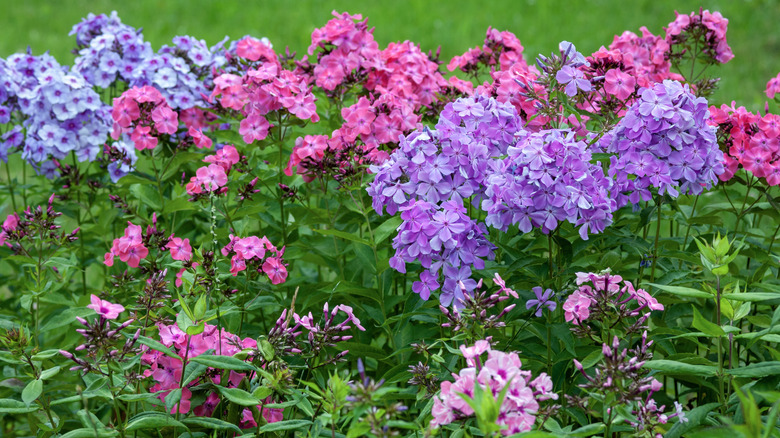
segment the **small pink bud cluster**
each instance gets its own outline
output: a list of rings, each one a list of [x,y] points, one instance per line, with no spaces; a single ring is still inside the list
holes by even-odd
[[[730,47],[727,42],[726,36],[728,25],[728,19],[724,18],[720,12],[716,12],[712,13],[708,10],[700,10],[699,14],[692,12],[687,15],[676,13],[676,17],[674,21],[670,23],[666,29],[666,41],[670,46],[688,39],[685,34],[690,34],[703,31],[704,35],[703,39],[706,43],[705,47],[699,47],[703,54],[720,63],[725,63],[731,60],[734,56]]]
[[[474,415],[474,410],[459,394],[464,394],[470,398],[474,397],[475,385],[479,385],[483,390],[491,394],[495,400],[506,387],[505,396],[501,404],[497,422],[502,428],[501,433],[506,436],[531,430],[534,424],[539,407],[539,402],[559,397],[552,392],[553,386],[552,381],[546,373],[541,373],[536,379],[532,379],[531,371],[521,370],[522,363],[517,354],[513,352],[507,353],[492,349],[488,340],[479,340],[471,348],[464,345],[460,348],[469,366],[460,370],[458,374],[453,373],[454,382],[444,381],[441,385],[441,394],[435,397],[432,412],[431,428],[436,428],[442,425],[464,420]],[[479,356],[488,352],[488,358],[483,363]]]
[[[517,63],[525,63],[523,56],[524,48],[518,38],[512,33],[508,31],[501,32],[496,29],[489,27],[482,47],[477,47],[473,48],[461,55],[453,57],[447,66],[449,71],[453,71],[457,69],[468,73],[478,70],[480,63],[495,69],[495,64],[499,65],[500,70],[506,70],[513,65]]]
[[[193,200],[206,196],[212,192],[218,195],[227,192],[228,175],[234,164],[238,163],[241,159],[241,155],[233,145],[226,145],[215,154],[207,156],[203,161],[209,164],[200,168],[196,172],[196,176],[191,177],[190,181],[186,186],[187,193],[193,196]]]
[[[114,257],[118,257],[121,261],[126,262],[128,266],[135,268],[139,266],[141,260],[145,258],[148,254],[148,249],[144,246],[143,239],[143,231],[141,225],[135,225],[128,221],[128,226],[125,231],[124,236],[114,240],[110,251],[105,254],[104,259],[105,266],[113,266],[114,261]]]
[[[636,290],[631,282],[625,280],[619,275],[612,275],[608,269],[598,274],[594,273],[577,273],[576,283],[579,287],[566,300],[563,305],[565,320],[579,327],[589,320],[612,324],[625,318],[640,316],[638,321],[630,329],[637,329],[646,321],[652,310],[663,310],[664,306],[643,289]]]
[[[317,353],[326,346],[333,347],[339,342],[346,341],[353,337],[350,335],[341,335],[341,333],[352,328],[351,323],[360,330],[365,331],[358,318],[354,315],[352,307],[342,304],[336,306],[329,312],[329,304],[326,302],[323,309],[323,317],[321,323],[314,323],[314,317],[310,311],[309,314],[302,317],[297,314],[292,315],[295,322],[309,331],[308,335],[308,339],[312,352]],[[343,322],[335,323],[335,317],[339,312],[345,313],[346,318]],[[343,357],[348,351],[343,351],[337,358]]]
[[[224,257],[231,254],[231,267],[230,271],[235,277],[240,272],[245,270],[249,267],[268,276],[272,284],[279,284],[285,281],[288,273],[283,259],[284,249],[279,250],[265,237],[259,238],[255,236],[240,238],[231,234],[230,237],[231,241],[221,251]]]
[[[114,99],[112,114],[114,125],[112,137],[117,140],[124,134],[129,134],[137,150],[154,149],[158,143],[158,137],[162,134],[175,134],[178,129],[178,114],[170,108],[166,100],[158,90],[150,85],[142,87],[134,87],[126,91],[119,97]]]

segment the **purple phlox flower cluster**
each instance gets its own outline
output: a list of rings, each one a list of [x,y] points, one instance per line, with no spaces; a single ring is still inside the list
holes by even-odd
[[[443,425],[464,420],[474,415],[474,410],[459,394],[464,394],[470,398],[474,397],[475,385],[479,385],[484,391],[491,393],[495,400],[504,388],[508,387],[501,405],[497,421],[503,428],[500,432],[506,436],[531,430],[540,407],[539,403],[546,400],[559,398],[553,391],[552,381],[546,373],[542,373],[534,380],[530,371],[522,370],[522,362],[515,352],[507,353],[492,349],[488,340],[479,340],[472,347],[460,346],[468,366],[453,374],[454,382],[442,381],[440,394],[434,398],[432,410],[433,419],[430,425],[432,429]],[[483,361],[480,357],[487,352],[488,358]]]
[[[632,412],[637,418],[624,420],[639,431],[651,432],[660,424],[666,424],[670,418],[678,417],[679,422],[688,422],[681,405],[675,401],[675,412],[668,414],[663,413],[665,406],[658,406],[651,396],[662,389],[662,383],[649,374],[649,370],[642,366],[653,357],[651,348],[653,341],[647,339],[647,331],[643,331],[639,345],[631,349],[621,348],[619,336],[614,336],[612,343],[602,343],[603,359],[596,367],[592,376],[585,372],[583,365],[575,359],[573,364],[585,378],[585,383],[578,385],[588,392],[593,392],[605,395],[610,393],[615,395],[615,403],[625,405],[637,405]],[[566,395],[573,405],[584,407],[587,403],[587,398]]]
[[[527,301],[526,308],[529,309],[534,308],[534,315],[537,317],[541,317],[544,307],[548,308],[552,312],[557,308],[557,304],[554,300],[555,292],[551,289],[547,289],[543,291],[542,287],[535,287],[531,289],[534,293],[536,298]]]
[[[116,81],[120,80],[128,84],[133,83],[140,75],[139,66],[154,54],[151,44],[145,41],[142,32],[121,22],[115,10],[109,16],[102,14],[98,15],[90,14],[79,23],[73,26],[70,35],[76,35],[77,51],[78,55],[74,61],[74,69],[84,75],[88,82],[102,88],[107,88]]]
[[[308,330],[308,342],[312,353],[317,353],[326,347],[335,347],[338,342],[347,341],[353,337],[350,335],[342,335],[341,333],[351,329],[353,324],[360,331],[365,331],[359,320],[354,314],[352,307],[343,304],[337,305],[330,310],[327,301],[324,306],[322,319],[320,323],[316,323],[311,312],[307,315],[301,317],[297,314],[292,314],[295,323]],[[346,319],[340,322],[336,323],[336,317],[339,312],[346,314]],[[343,358],[347,352],[346,350],[338,354],[334,359],[338,359]]]
[[[389,214],[395,214],[401,206],[413,199],[417,199],[438,204],[450,200],[462,201],[482,192],[482,185],[490,159],[505,155],[508,146],[514,143],[514,134],[522,129],[523,123],[513,106],[483,96],[461,98],[445,106],[434,130],[423,129],[401,138],[398,149],[381,166],[372,166],[371,171],[377,175],[368,190],[373,199],[373,207],[380,215],[385,208]]]
[[[56,164],[49,159],[63,159],[72,151],[80,161],[94,161],[110,130],[110,107],[102,103],[99,96],[81,74],[59,65],[55,59],[47,54],[36,56],[29,54],[14,54],[6,60],[2,69],[4,94],[12,98],[16,103],[21,124],[14,127],[3,138],[3,148],[5,156],[10,147],[21,147],[22,157],[32,164],[38,172],[49,177],[56,175]],[[26,137],[21,133],[26,131]]]
[[[612,213],[616,207],[615,201],[608,195],[611,184],[599,165],[590,163],[591,154],[586,143],[576,139],[575,133],[567,129],[553,129],[533,133],[521,132],[516,144],[508,148],[506,158],[491,163],[484,183],[486,187],[482,208],[488,213],[485,221],[488,225],[504,231],[511,225],[517,225],[520,231],[527,233],[537,226],[546,234],[557,228],[560,222],[567,221],[580,228],[580,236],[587,241],[589,233],[599,233],[612,222]]]
[[[373,199],[374,209],[380,214],[386,209],[390,215],[400,211],[403,222],[393,243],[396,253],[391,260],[391,267],[405,273],[405,263],[419,261],[426,270],[421,273],[420,281],[414,283],[413,290],[426,300],[439,286],[440,273],[445,277],[440,302],[444,305],[462,306],[465,291],[471,294],[477,283],[471,278],[472,268],[480,269],[484,268],[484,259],[492,259],[494,246],[486,240],[487,230],[485,224],[476,222],[466,214],[465,201],[471,197],[476,206],[484,191],[484,181],[490,161],[505,154],[508,146],[514,143],[514,133],[521,130],[522,122],[513,106],[483,96],[462,98],[445,106],[434,130],[423,129],[401,138],[399,147],[384,164],[370,168],[377,175],[368,190]],[[457,284],[462,280],[464,289]]]
[[[450,312],[444,305],[440,305],[440,309],[448,321],[441,325],[444,327],[452,327],[453,331],[460,331],[464,329],[474,327],[483,331],[488,329],[505,327],[506,323],[501,319],[515,308],[516,304],[507,305],[496,314],[489,314],[488,311],[502,302],[512,298],[518,299],[518,294],[513,290],[506,287],[503,279],[496,273],[493,281],[499,287],[499,291],[490,293],[486,290],[481,292],[483,279],[477,282],[473,292],[468,292],[465,285],[461,280],[458,284],[464,297],[460,303],[456,303],[454,311]]]
[[[413,290],[427,301],[431,293],[440,287],[440,274],[444,275],[443,291],[440,296],[440,303],[445,306],[454,305],[458,307],[463,305],[466,294],[472,293],[478,284],[472,277],[472,266],[478,269],[484,269],[484,258],[492,259],[494,246],[487,239],[487,230],[484,224],[478,223],[466,215],[466,210],[461,203],[451,200],[439,205],[424,201],[413,200],[402,207],[401,218],[404,222],[397,228],[398,234],[393,240],[393,248],[397,251],[390,261],[390,266],[400,272],[406,272],[406,263],[420,262],[424,269],[420,275],[420,280],[413,283]]]
[[[584,336],[591,334],[592,328],[585,322],[598,322],[605,326],[610,327],[619,321],[627,326],[626,333],[637,332],[644,328],[644,324],[653,310],[664,310],[664,306],[643,289],[635,289],[632,283],[624,280],[620,275],[613,275],[608,268],[599,274],[578,272],[576,282],[578,289],[568,296],[563,305],[565,320],[571,322],[576,326],[573,330],[578,334]],[[626,318],[638,318],[635,323],[629,324]]]
[[[707,190],[718,181],[717,176],[724,172],[723,155],[718,146],[715,129],[706,122],[710,116],[706,99],[696,97],[687,86],[675,81],[665,80],[648,88],[639,90],[640,97],[628,110],[625,116],[611,132],[604,136],[600,142],[605,151],[612,154],[608,173],[615,181],[614,191],[618,206],[652,199],[651,187],[657,188],[659,195],[700,194],[706,186]]]

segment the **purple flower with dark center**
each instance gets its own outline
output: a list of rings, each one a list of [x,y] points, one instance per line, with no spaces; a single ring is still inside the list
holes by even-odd
[[[580,89],[585,92],[588,92],[592,90],[592,86],[589,80],[585,79],[583,72],[569,65],[566,65],[559,70],[556,75],[556,80],[562,84],[566,84],[564,91],[567,96],[574,97]]]
[[[542,287],[534,287],[532,290],[537,298],[526,301],[526,309],[530,309],[535,306],[535,317],[541,317],[543,308],[546,307],[551,311],[555,311],[557,304],[553,299],[555,294],[551,289],[547,289],[542,292]]]

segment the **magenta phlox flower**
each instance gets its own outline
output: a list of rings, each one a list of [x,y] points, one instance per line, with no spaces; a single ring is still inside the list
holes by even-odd
[[[118,304],[114,304],[107,301],[103,300],[96,296],[97,295],[92,294],[90,298],[91,304],[86,307],[96,311],[101,317],[112,320],[117,318],[119,314],[123,312],[125,309],[122,305]]]

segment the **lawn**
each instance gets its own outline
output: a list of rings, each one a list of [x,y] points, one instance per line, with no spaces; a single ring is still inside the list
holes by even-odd
[[[0,19],[0,56],[4,57],[30,46],[35,54],[48,50],[64,64],[72,61],[73,37],[66,37],[72,26],[89,12],[106,13],[116,9],[124,22],[143,29],[145,38],[156,48],[170,41],[173,36],[186,34],[201,38],[211,45],[225,37],[238,38],[247,34],[268,37],[278,50],[286,46],[302,55],[308,45],[311,30],[324,24],[330,17],[331,10],[363,14],[376,29],[374,34],[381,47],[394,40],[407,39],[419,43],[424,50],[435,50],[440,43],[442,59],[447,59],[481,43],[488,26],[515,33],[525,46],[527,59],[555,50],[560,40],[570,40],[584,53],[590,53],[611,42],[613,36],[627,30],[638,33],[641,25],[658,35],[673,18],[675,10],[686,13],[702,8],[721,11],[729,21],[728,40],[736,57],[733,61],[713,71],[722,77],[721,88],[713,98],[713,103],[736,101],[754,111],[763,109],[765,83],[780,71],[780,35],[776,27],[780,19],[780,2],[772,0],[700,1],[642,0],[638,1],[600,0],[573,2],[522,0],[496,0],[489,3],[408,1],[378,2],[300,0],[285,2],[219,2],[203,0],[114,2],[107,0],[75,0],[65,7],[58,2],[30,0],[6,5]]]

